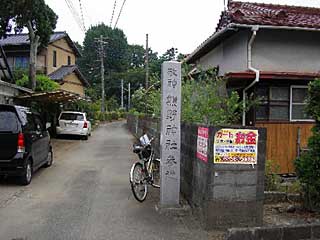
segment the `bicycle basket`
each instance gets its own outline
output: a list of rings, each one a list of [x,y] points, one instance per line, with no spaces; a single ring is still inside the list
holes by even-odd
[[[142,151],[142,154],[143,158],[147,159],[151,156],[151,152],[152,150],[150,145],[146,146]]]

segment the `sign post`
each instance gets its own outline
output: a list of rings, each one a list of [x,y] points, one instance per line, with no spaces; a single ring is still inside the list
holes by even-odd
[[[172,61],[162,63],[161,95],[161,133],[160,146],[161,170],[160,204],[163,206],[175,206],[179,205],[180,183],[180,134],[181,96],[181,63]]]

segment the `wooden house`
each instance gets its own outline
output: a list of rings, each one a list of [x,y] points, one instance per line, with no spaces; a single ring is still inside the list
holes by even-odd
[[[51,79],[57,81],[60,85],[60,89],[75,93],[81,96],[85,96],[85,89],[89,84],[86,79],[85,79],[76,65],[76,58],[81,56],[79,51],[66,32],[54,32],[51,36],[48,46],[44,48],[39,48],[37,58],[37,72],[48,75]],[[6,38],[0,39],[0,44],[3,48],[6,54],[9,65],[13,72],[18,69],[24,69],[28,68],[29,62],[29,58],[30,44],[28,34],[9,34]]]
[[[14,98],[21,94],[25,94],[26,93],[31,94],[32,90],[30,89],[18,86],[12,83],[13,76],[12,75],[11,70],[9,65],[4,51],[2,47],[0,45],[0,104],[12,104],[14,100]]]
[[[294,173],[294,160],[306,145],[314,122],[305,111],[307,91],[307,86],[309,82],[320,76],[320,9],[303,7],[230,1],[226,10],[222,12],[220,20],[214,34],[206,40],[192,53],[186,59],[187,63],[194,64],[196,68],[208,69],[209,68],[218,67],[218,74],[226,78],[228,89],[238,91],[241,97],[252,94],[260,99],[260,104],[252,109],[247,113],[243,113],[241,124],[267,128],[267,159],[280,166],[279,174]]]

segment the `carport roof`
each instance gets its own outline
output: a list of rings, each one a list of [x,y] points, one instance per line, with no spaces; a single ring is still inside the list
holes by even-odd
[[[88,98],[80,96],[79,94],[74,93],[63,90],[55,90],[57,91],[45,92],[38,92],[30,94],[21,95],[17,97],[17,99],[31,101],[48,102],[59,103],[72,102],[81,100],[90,101]]]

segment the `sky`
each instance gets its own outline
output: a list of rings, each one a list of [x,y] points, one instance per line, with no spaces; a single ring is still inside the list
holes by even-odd
[[[145,46],[146,38],[146,34],[149,33],[149,46],[155,51],[161,54],[173,47],[177,48],[180,53],[186,54],[190,53],[213,33],[219,20],[221,12],[224,8],[224,0],[128,0],[124,0],[125,2],[122,13],[120,16],[117,27],[123,30],[127,37],[129,44],[137,44]],[[68,1],[72,4],[80,16],[80,1],[82,6],[85,26],[87,29],[91,26],[101,23],[110,24],[114,4],[115,0],[49,0],[45,0],[48,5],[52,8],[59,17],[56,29],[56,31],[66,31],[73,40],[82,43],[85,35],[74,18],[67,4]],[[320,0],[245,0],[248,2],[259,2],[302,6],[315,7],[320,7]],[[123,0],[117,0],[112,26],[113,27],[118,17]]]

